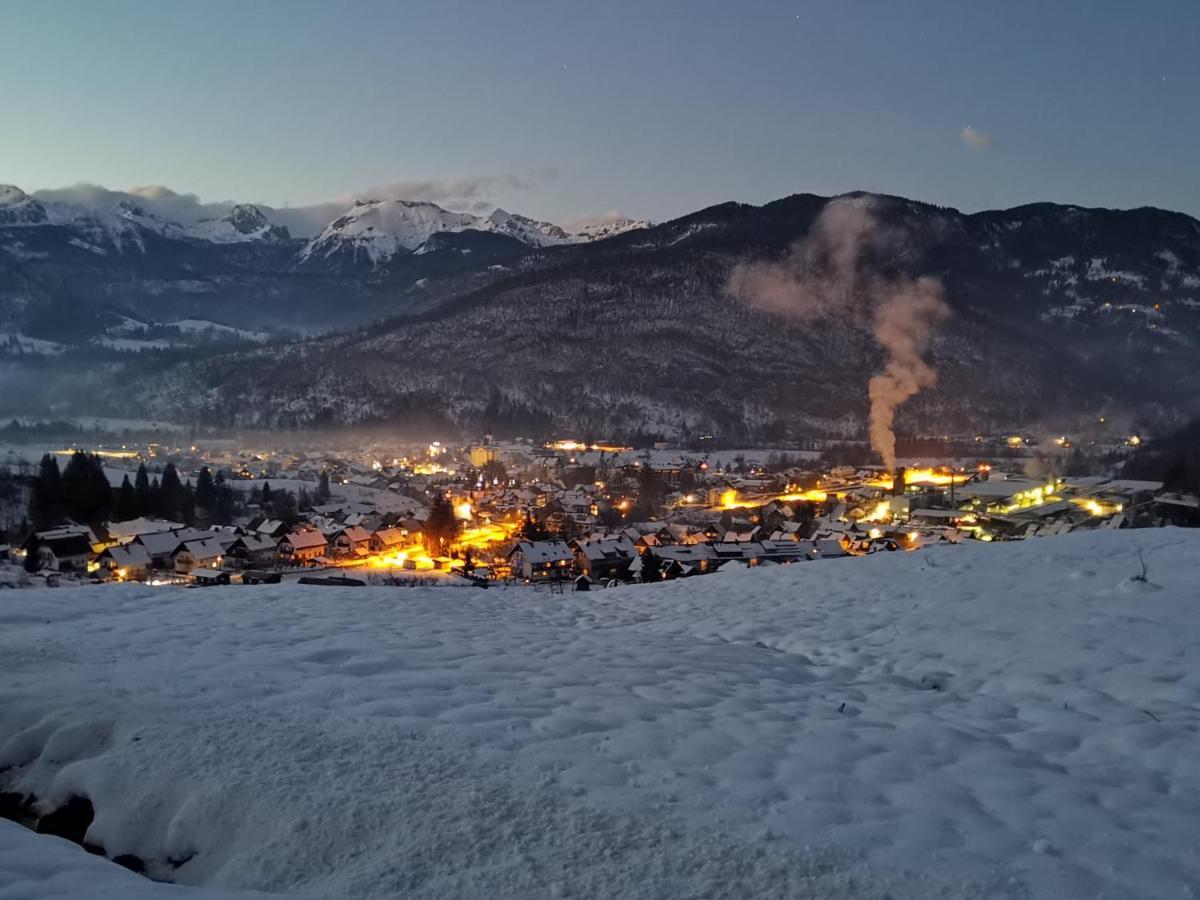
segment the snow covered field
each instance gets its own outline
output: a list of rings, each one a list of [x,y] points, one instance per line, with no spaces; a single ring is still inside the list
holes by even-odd
[[[719,574],[660,585],[561,596],[524,590],[250,587],[165,591],[130,585],[0,595],[0,789],[32,792],[53,806],[82,793],[97,807],[88,841],[156,863],[188,859],[171,877],[216,890],[254,889],[314,897],[835,897],[839,896],[1188,897],[1200,890],[1200,669],[1200,532],[1170,529],[1085,533],[997,546],[975,544]],[[78,896],[38,882],[57,864],[115,896],[135,876],[69,846],[0,821],[0,897]],[[147,884],[145,896],[220,897]],[[1140,548],[1148,566],[1149,582],[1137,581]]]

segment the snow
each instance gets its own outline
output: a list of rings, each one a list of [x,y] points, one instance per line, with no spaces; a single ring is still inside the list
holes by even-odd
[[[156,350],[167,349],[176,345],[166,340],[158,339],[113,338],[103,335],[92,338],[92,343],[111,349],[126,352],[136,352],[144,350]]]
[[[550,223],[538,221],[497,208],[484,222],[488,230],[492,230],[515,238],[532,247],[545,247],[572,243],[578,240],[577,236],[569,234],[558,226]]]
[[[1104,258],[1092,258],[1089,262],[1087,272],[1084,277],[1090,281],[1107,281],[1131,285],[1141,289],[1145,289],[1146,277],[1140,274],[1126,271],[1107,269]]]
[[[287,229],[272,224],[257,206],[250,204],[239,204],[234,206],[228,215],[217,219],[203,219],[185,228],[186,235],[191,238],[221,244],[286,241],[290,238]]]
[[[560,595],[528,589],[308,588],[292,585],[184,590],[125,585],[9,593],[0,607],[0,764],[11,789],[33,792],[51,805],[86,794],[98,809],[87,840],[152,861],[195,855],[173,874],[181,883],[327,897],[798,896],[1180,897],[1200,878],[1195,826],[1200,812],[1200,673],[1196,669],[1199,531],[1165,530],[1085,532],[1044,541],[931,547],[926,550],[738,571],[658,585]],[[0,830],[0,863],[17,866],[47,839]],[[1135,581],[1142,552],[1150,581]]]
[[[73,246],[101,256],[106,256],[108,252],[104,248],[77,238],[72,238],[67,242]]]
[[[607,219],[584,226],[577,233],[578,237],[584,240],[593,241],[601,240],[631,231],[649,228],[651,223],[645,220],[637,220],[624,217],[619,217],[612,219]]]
[[[13,185],[0,184],[0,206],[14,206],[19,204],[23,204],[29,199],[27,194],[19,188]]]
[[[300,251],[298,259],[302,262],[312,258],[324,258],[349,246],[356,256],[361,253],[376,265],[401,252],[413,252],[432,235],[441,232],[456,232],[479,227],[482,220],[470,214],[449,212],[432,203],[400,200],[368,200],[359,202],[345,214],[332,222]]]
[[[259,342],[268,340],[270,336],[266,333],[246,330],[208,320],[198,319],[184,319],[166,323],[165,327],[175,328],[184,333],[190,334],[232,336],[244,340]]]
[[[20,333],[0,331],[0,350],[16,350],[22,353],[51,356],[62,354],[67,349],[64,344],[28,336]]]
[[[83,897],[92,900],[251,900],[270,896],[266,894],[206,888],[189,888],[155,882],[126,870],[60,838],[38,835],[19,825],[0,819],[0,900],[78,900]]]
[[[536,248],[599,240],[629,231],[649,227],[648,221],[620,219],[589,226],[574,235],[558,226],[498,209],[483,217],[467,213],[453,212],[429,202],[400,200],[363,200],[332,222],[301,249],[297,257],[300,264],[312,259],[323,259],[348,250],[354,257],[363,256],[375,267],[402,252],[420,253],[427,240],[434,234],[472,230],[505,234]]]

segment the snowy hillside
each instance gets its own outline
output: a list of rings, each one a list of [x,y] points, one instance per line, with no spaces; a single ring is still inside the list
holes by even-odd
[[[918,552],[731,572],[665,584],[561,596],[527,590],[241,587],[189,591],[120,586],[11,594],[0,608],[0,767],[4,790],[33,793],[50,807],[84,795],[97,810],[86,839],[112,855],[133,854],[181,883],[322,897],[1109,897],[1185,897],[1200,877],[1195,827],[1200,811],[1200,681],[1196,668],[1199,532],[1168,530],[1085,533],[1021,544],[941,546]],[[0,827],[0,875],[18,870],[34,847],[32,835]],[[93,867],[97,886],[129,874]],[[1136,581],[1141,549],[1150,580]]]

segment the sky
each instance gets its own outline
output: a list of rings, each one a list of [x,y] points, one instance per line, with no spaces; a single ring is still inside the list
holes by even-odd
[[[84,0],[0,0],[4,36],[0,64],[0,180],[33,191],[85,182],[117,189],[160,184],[205,200],[304,206],[388,191],[464,209],[493,205],[566,223],[616,211],[660,221],[726,200],[760,203],[798,192],[884,191],[972,211],[1044,200],[1113,207],[1158,206],[1200,215],[1200,4],[1194,0],[1072,0],[990,3],[949,0],[845,0],[777,2],[527,2],[242,0],[184,3]]]

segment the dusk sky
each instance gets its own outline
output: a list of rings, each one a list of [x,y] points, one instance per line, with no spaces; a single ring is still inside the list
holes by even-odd
[[[1200,3],[1190,0],[1135,2],[725,2],[493,3],[143,2],[0,2],[4,39],[0,62],[0,179],[30,191],[90,181],[116,189],[156,183],[205,199],[304,205],[346,197],[380,184],[429,182],[396,190],[458,205],[492,203],[560,222],[612,210],[661,221],[725,199],[759,203],[795,192],[884,191],[972,210],[1045,200],[1120,207],[1154,205],[1200,215]]]

